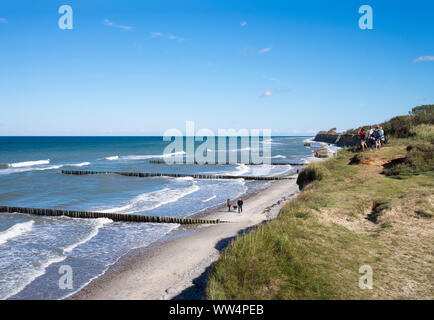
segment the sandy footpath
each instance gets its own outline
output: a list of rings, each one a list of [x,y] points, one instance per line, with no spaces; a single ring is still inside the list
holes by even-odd
[[[205,216],[210,219],[220,219],[230,222],[216,225],[200,226],[183,236],[159,244],[114,265],[103,275],[93,281],[80,291],[67,299],[194,299],[199,299],[203,297],[207,274],[213,262],[217,260],[220,252],[240,233],[266,220],[274,218],[277,214],[284,202],[298,193],[298,187],[293,179],[272,182],[268,188],[256,193],[245,199],[242,214],[230,212],[223,208],[211,212]]]

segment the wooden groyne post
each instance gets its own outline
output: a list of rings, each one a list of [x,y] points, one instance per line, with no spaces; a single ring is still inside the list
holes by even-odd
[[[216,224],[225,222],[218,219],[214,220],[187,218],[166,217],[154,216],[149,216],[126,214],[97,212],[77,211],[54,209],[31,208],[0,206],[0,212],[13,213],[19,213],[43,216],[67,216],[73,218],[107,218],[116,221],[130,222],[161,223],[191,224]]]
[[[222,163],[206,163],[208,162],[200,163],[196,161],[193,163],[181,163],[179,164],[206,165],[236,165],[240,164],[251,165],[262,165],[264,164],[248,163],[232,163],[228,162]],[[272,166],[279,165],[284,165],[299,166],[303,166],[307,164],[303,163],[299,163],[279,162],[273,162],[268,165],[274,165]],[[168,164],[163,160],[149,160],[150,165],[151,164]]]
[[[190,177],[198,179],[233,179],[256,180],[261,180],[266,181],[279,180],[296,179],[293,177],[276,177],[254,176],[244,176],[222,175],[216,175],[194,174],[182,174],[160,173],[152,173],[130,172],[92,171],[63,170],[62,170],[62,174],[71,175],[107,175],[112,174],[125,176],[132,177],[138,177],[142,178],[151,177]]]

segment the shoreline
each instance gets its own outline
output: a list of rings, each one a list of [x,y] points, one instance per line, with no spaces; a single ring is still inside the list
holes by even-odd
[[[244,199],[243,213],[227,212],[225,204],[209,211],[197,213],[193,216],[209,219],[218,219],[230,222],[217,225],[182,226],[166,235],[162,238],[149,246],[132,250],[112,265],[101,275],[90,282],[78,291],[64,298],[66,300],[92,300],[106,299],[110,300],[137,299],[200,299],[204,296],[207,274],[212,265],[235,237],[247,231],[261,223],[275,218],[286,201],[296,196],[299,192],[295,179],[271,182],[265,189],[257,190],[247,195]],[[185,256],[189,257],[187,262]]]

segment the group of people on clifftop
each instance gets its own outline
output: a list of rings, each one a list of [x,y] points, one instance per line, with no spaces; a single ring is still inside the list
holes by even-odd
[[[358,133],[360,139],[362,150],[363,151],[367,148],[373,148],[375,145],[375,149],[381,149],[382,144],[388,143],[387,142],[383,128],[380,126],[375,126],[377,127],[372,127],[367,131],[362,127]]]

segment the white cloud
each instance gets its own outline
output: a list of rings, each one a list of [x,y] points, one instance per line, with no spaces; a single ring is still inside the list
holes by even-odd
[[[257,53],[262,54],[272,51],[271,50],[271,48],[267,48],[269,47],[265,48],[264,48],[258,51],[260,52]]]
[[[104,19],[103,22],[104,25],[112,27],[119,28],[125,30],[130,30],[134,27],[124,25],[120,25],[116,23],[111,21],[108,19]]]
[[[180,42],[184,41],[184,38],[171,34],[167,34],[160,32],[150,32],[151,39],[152,38],[165,38],[170,40],[174,40],[175,41]]]
[[[152,38],[163,37],[164,35],[163,33],[159,32],[151,32],[150,34]]]
[[[4,18],[0,18],[0,23],[7,24],[8,22],[8,20]]]
[[[423,56],[416,58],[413,62],[415,63],[427,61],[434,61],[434,56]]]
[[[247,24],[247,22],[246,21],[242,21],[241,23],[240,21],[240,25],[241,27],[245,27]]]
[[[273,94],[273,92],[269,90],[266,91],[260,96],[265,97],[272,96]]]

